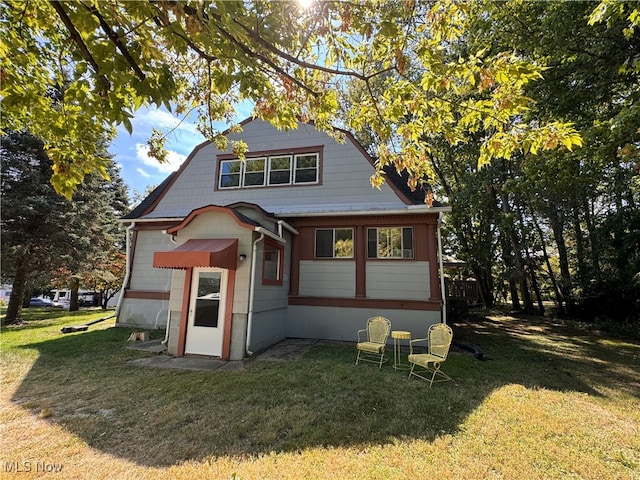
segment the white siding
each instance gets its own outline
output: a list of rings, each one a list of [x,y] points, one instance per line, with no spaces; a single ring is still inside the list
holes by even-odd
[[[355,261],[300,261],[300,271],[299,294],[303,296],[326,297],[340,297],[349,298],[355,296]]]
[[[166,251],[174,249],[175,245],[171,243],[169,236],[159,231],[153,231],[143,230],[137,232],[137,240],[135,246],[135,251],[131,273],[130,289],[135,290],[158,291],[169,291],[170,287],[171,270],[166,269],[153,268],[153,254],[157,251]]]
[[[240,201],[255,203],[272,212],[287,211],[298,208],[302,211],[306,208],[329,204],[354,207],[361,204],[364,209],[384,205],[390,208],[402,208],[404,204],[387,184],[383,185],[381,190],[372,188],[369,180],[374,171],[372,165],[357,147],[348,140],[341,144],[309,125],[301,124],[297,130],[289,132],[278,131],[269,124],[260,120],[255,120],[245,125],[243,133],[229,135],[230,140],[243,140],[249,145],[249,157],[252,151],[256,152],[324,145],[321,171],[321,184],[215,190],[216,182],[217,156],[222,153],[213,144],[207,144],[198,150],[187,166],[164,196],[150,216],[155,218],[177,216],[184,216],[194,209],[208,204],[225,205]]]
[[[233,218],[233,214],[229,212],[214,211],[201,214],[191,221],[186,228],[180,231],[176,239],[178,246],[190,239],[208,238],[225,239],[238,239],[238,254],[244,254],[248,257],[242,262],[238,261],[238,266],[236,272],[233,309],[233,313],[247,314],[248,310],[248,292],[253,236],[253,231],[239,225]],[[183,282],[176,282],[182,289]]]
[[[117,321],[118,326],[152,329],[160,329],[165,328],[168,316],[168,300],[160,300],[138,299],[127,298],[123,301]]]
[[[291,234],[285,233],[286,242],[284,251],[283,280],[282,285],[262,285],[263,243],[259,243],[256,259],[256,267],[254,299],[250,351],[257,352],[285,338],[286,334],[286,324],[290,275],[290,262]]]
[[[386,260],[384,261],[368,262],[366,268],[366,290],[368,298],[385,299],[420,300],[426,300],[430,299],[429,276],[429,262],[413,262]]]

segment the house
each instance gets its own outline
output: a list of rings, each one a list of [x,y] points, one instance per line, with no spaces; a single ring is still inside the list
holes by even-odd
[[[183,164],[122,220],[127,226],[127,272],[117,313],[117,325],[166,329],[167,353],[178,356],[193,354],[236,360],[265,348],[285,338],[315,338],[353,341],[369,316],[382,315],[391,320],[393,329],[408,330],[415,336],[424,335],[430,323],[442,321],[443,299],[438,262],[440,217],[451,208],[436,203],[426,206],[423,192],[410,192],[400,176],[392,172],[380,190],[372,188],[369,180],[374,171],[374,161],[350,134],[343,132],[347,141],[341,143],[309,124],[300,123],[297,131],[281,131],[258,119],[243,121],[243,132],[226,134],[230,141],[242,139],[250,148],[243,163],[230,150],[222,151],[209,141],[197,146]]]

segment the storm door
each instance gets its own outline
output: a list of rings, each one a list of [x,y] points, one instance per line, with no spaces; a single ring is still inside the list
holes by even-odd
[[[225,311],[225,304],[227,284],[227,270],[212,268],[194,268],[191,289],[191,295],[186,336],[185,353],[212,356],[222,356]]]

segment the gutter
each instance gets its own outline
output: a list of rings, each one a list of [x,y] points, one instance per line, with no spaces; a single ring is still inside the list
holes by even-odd
[[[167,309],[167,319],[165,333],[165,338],[160,343],[166,347],[168,347],[168,341],[170,329],[171,315],[171,311],[168,304]],[[170,240],[175,246],[176,243],[175,236],[171,235]],[[173,274],[169,275],[169,283],[168,288],[170,291],[171,285],[171,278]],[[162,232],[166,234],[166,230]],[[157,324],[157,316],[156,318],[156,326]],[[160,313],[158,311],[158,316]]]
[[[118,219],[119,222],[123,223],[127,223],[131,222],[135,224],[136,223],[142,223],[165,222],[169,222],[180,221],[184,220],[184,217],[160,217],[156,218],[148,218],[126,219]]]
[[[250,350],[253,316],[253,312],[255,293],[255,273],[257,261],[256,259],[257,253],[258,243],[265,239],[265,233],[262,233],[253,243],[250,278],[249,279],[250,283],[249,290],[249,309],[247,322],[247,326],[245,350],[248,356],[252,356],[253,352]],[[256,227],[256,231],[260,231],[258,229],[265,230],[261,227]]]
[[[126,286],[129,282],[131,270],[130,260],[131,240],[131,232],[136,225],[136,221],[132,221],[130,225],[126,229],[126,239],[125,241],[126,255],[125,276],[116,307],[115,313],[116,321],[119,319],[120,312],[125,293]]]
[[[438,215],[437,228],[437,243],[439,264],[440,276],[440,283],[442,302],[442,323],[447,324],[447,309],[446,293],[444,276],[443,263],[442,245],[441,232],[441,225],[444,211],[440,211]]]
[[[344,216],[364,216],[387,215],[404,215],[420,213],[446,213],[451,212],[451,207],[429,207],[418,205],[400,209],[370,210],[353,210],[302,212],[279,212],[274,215],[287,218],[308,217],[321,217]]]
[[[283,220],[277,221],[278,229],[278,235],[262,227],[255,227],[254,231],[261,234],[253,243],[251,266],[249,282],[250,282],[249,291],[249,302],[245,350],[248,356],[254,355],[250,348],[252,333],[254,307],[256,276],[257,255],[258,245],[267,236],[283,244],[286,242],[283,236],[283,228],[296,235],[299,233],[297,230]]]
[[[297,235],[299,234],[298,230],[293,227],[283,220],[278,220],[277,225],[278,223],[278,233],[280,237],[283,237],[283,230],[282,232],[283,227],[291,233],[295,234],[293,235]]]

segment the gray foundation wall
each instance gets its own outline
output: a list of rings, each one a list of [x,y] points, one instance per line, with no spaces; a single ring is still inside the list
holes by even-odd
[[[382,316],[390,319],[392,330],[403,330],[410,331],[413,338],[424,338],[430,325],[441,321],[440,312],[426,311],[355,308],[303,306],[288,306],[286,336],[292,338],[317,338],[322,339],[357,342],[357,330],[365,328],[367,319],[374,316]]]

